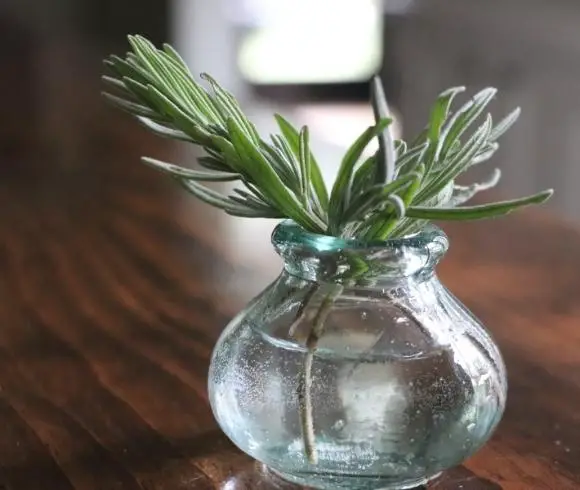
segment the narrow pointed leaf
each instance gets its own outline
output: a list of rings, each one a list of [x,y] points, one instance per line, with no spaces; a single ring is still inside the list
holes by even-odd
[[[376,184],[361,194],[355,197],[350,205],[344,214],[341,224],[345,224],[352,220],[360,219],[373,210],[377,206],[386,201],[391,194],[400,193],[417,177],[413,174],[409,174],[401,177],[387,184]]]
[[[210,170],[215,170],[225,172],[229,172],[230,168],[224,163],[222,159],[211,156],[206,156],[202,157],[199,157],[197,160],[200,165]]]
[[[226,210],[234,211],[235,210],[242,212],[247,211],[251,211],[251,209],[241,205],[231,202],[228,197],[195,181],[181,178],[176,179],[189,191],[201,200],[216,207]]]
[[[108,58],[108,65],[120,78],[127,77],[144,84],[150,83],[154,79],[149,72],[138,66],[136,66],[121,58],[115,55],[113,55]]]
[[[152,86],[148,86],[148,91],[153,102],[162,113],[170,116],[175,122],[177,127],[185,133],[195,138],[199,137],[200,121],[185,112],[156,88]]]
[[[479,183],[477,183],[467,186],[454,186],[454,190],[450,202],[451,206],[458,206],[472,199],[476,194],[493,188],[499,183],[501,176],[501,172],[499,169],[495,169],[489,178]]]
[[[271,138],[274,145],[278,152],[282,155],[287,167],[290,169],[296,182],[298,185],[298,190],[300,187],[300,165],[298,161],[298,156],[294,153],[287,140],[283,137],[279,135],[272,135]]]
[[[492,142],[496,141],[506,132],[512,127],[519,118],[522,110],[518,107],[498,123],[493,129],[490,135],[489,140]]]
[[[148,157],[142,157],[142,161],[146,164],[152,167],[174,176],[200,181],[232,181],[240,179],[240,175],[235,173],[215,171],[201,171],[190,169]]]
[[[305,205],[309,206],[310,201],[309,196],[310,184],[310,164],[311,166],[310,158],[309,137],[308,128],[303,126],[299,136],[299,159],[301,171],[301,191]]]
[[[257,130],[253,124],[246,118],[233,95],[221,87],[218,82],[205,72],[200,76],[208,82],[211,86],[215,96],[217,104],[221,108],[224,119],[231,117],[236,120],[237,124],[245,131],[250,139],[255,143],[260,143],[260,137]]]
[[[371,140],[384,130],[386,126],[393,121],[389,119],[379,121],[375,126],[370,127],[362,133],[352,146],[348,150],[343,159],[334,185],[332,190],[329,207],[329,226],[334,227],[339,224],[340,217],[345,207],[349,206],[350,196],[350,188],[353,175],[354,169],[359,159]]]
[[[130,101],[118,96],[105,92],[101,94],[111,103],[117,107],[131,114],[134,114],[150,118],[157,118],[158,114],[153,110],[138,103]]]
[[[224,210],[228,214],[241,217],[254,218],[269,218],[274,217],[275,213],[270,210],[258,210],[233,201],[227,197],[194,181],[185,179],[178,179],[183,187],[198,198],[206,203]]]
[[[189,68],[179,53],[170,45],[166,43],[162,46],[165,53],[166,53],[174,59],[178,64],[182,66],[185,71],[189,72]]]
[[[146,117],[141,116],[137,116],[137,120],[144,126],[156,134],[160,136],[176,140],[179,140],[189,142],[195,142],[190,136],[186,134],[182,131],[171,128],[153,121]]]
[[[376,159],[378,155],[373,155],[363,162],[355,171],[352,183],[352,194],[356,196],[360,195],[364,191],[365,191],[375,184]]]
[[[492,157],[496,152],[499,148],[499,144],[495,143],[489,143],[484,146],[480,152],[474,157],[472,161],[472,165],[477,165],[485,162],[492,158]],[[488,137],[489,142],[490,137]]]
[[[323,231],[322,227],[307,213],[294,196],[287,189],[264,157],[251,143],[248,137],[235,120],[230,118],[227,122],[230,135],[234,146],[244,164],[244,170],[249,174],[264,193],[274,202],[283,213],[301,225],[308,229]]]
[[[406,154],[402,156],[398,162],[397,170],[397,174],[400,175],[408,173],[414,171],[419,164],[423,161],[427,151],[431,145],[430,141],[425,143],[417,147],[410,149]]]
[[[470,166],[473,158],[477,155],[487,140],[492,126],[491,116],[488,115],[486,122],[480,127],[457,153],[442,171],[420,191],[418,196],[420,202],[424,202],[436,195],[458,176],[462,172]]]
[[[455,87],[447,90],[440,94],[431,111],[430,120],[428,128],[428,137],[429,145],[426,150],[425,157],[426,169],[428,173],[433,167],[437,165],[440,154],[440,150],[441,130],[449,115],[452,102],[457,95],[465,90],[465,87]]]
[[[329,197],[328,192],[319,166],[311,151],[310,156],[310,177],[312,184],[314,190],[322,207],[325,211],[328,209]],[[289,122],[279,114],[275,114],[275,118],[279,128],[295,155],[298,155],[299,139],[299,131]]]
[[[393,207],[394,211],[396,215],[399,219],[405,216],[405,210],[406,210],[404,201],[401,197],[395,194],[393,194],[388,197],[388,200]]]
[[[125,84],[121,79],[109,76],[103,75],[101,78],[102,82],[106,84],[108,87],[118,91],[118,92],[122,94],[123,98],[130,100],[134,102],[138,102],[138,101],[134,94],[129,90]]]
[[[487,106],[496,95],[498,89],[492,88],[488,88],[483,90],[474,96],[473,100],[465,104],[449,121],[442,132],[441,139],[440,151],[436,158],[439,159],[439,155],[446,156],[451,148],[462,134],[466,132],[471,125],[483,112]]]
[[[393,180],[395,172],[395,167],[397,158],[397,154],[395,150],[394,137],[392,131],[392,124],[388,124],[377,136],[379,144],[379,151],[377,157],[377,162],[376,183],[387,183]],[[372,96],[372,102],[375,119],[376,124],[385,119],[392,119],[384,91],[384,88],[380,77],[376,76],[372,80],[371,92]]]
[[[439,139],[442,127],[448,117],[451,105],[455,97],[460,93],[465,92],[465,87],[453,87],[441,93],[438,98],[431,111],[430,119],[428,129],[428,136],[431,141],[437,143]]]
[[[540,204],[548,200],[553,195],[553,190],[550,189],[534,195],[512,200],[482,205],[451,208],[440,208],[420,207],[414,206],[407,209],[407,216],[412,218],[432,220],[472,220],[490,218],[508,214],[522,207],[534,204]]]

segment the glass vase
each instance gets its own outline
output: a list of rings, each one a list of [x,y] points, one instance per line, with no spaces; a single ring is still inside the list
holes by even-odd
[[[209,396],[214,415],[224,432],[239,448],[288,481],[320,489],[406,489],[421,485],[470,456],[488,440],[503,414],[507,388],[505,368],[497,346],[480,322],[440,283],[434,268],[449,246],[447,238],[439,228],[430,225],[414,236],[374,243],[309,234],[292,222],[283,222],[273,232],[272,243],[285,262],[282,274],[231,321],[214,348],[209,375]]]

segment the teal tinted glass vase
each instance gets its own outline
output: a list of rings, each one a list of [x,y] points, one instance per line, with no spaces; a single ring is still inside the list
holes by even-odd
[[[422,484],[475,453],[490,437],[503,414],[507,389],[505,368],[497,346],[480,322],[440,283],[434,268],[448,248],[447,238],[439,228],[430,225],[414,236],[374,244],[310,234],[291,222],[284,222],[275,229],[272,242],[286,264],[279,277],[230,322],[215,347],[210,368],[209,389],[211,405],[220,427],[237,446],[286,480],[320,489],[406,489]]]

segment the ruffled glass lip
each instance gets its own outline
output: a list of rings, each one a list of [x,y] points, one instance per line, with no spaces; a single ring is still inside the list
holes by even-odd
[[[404,237],[380,241],[366,241],[354,238],[340,238],[308,232],[291,220],[280,223],[272,233],[272,242],[276,250],[284,260],[286,270],[292,274],[307,279],[317,281],[351,282],[356,279],[365,280],[378,277],[403,278],[418,274],[428,275],[447,250],[449,242],[444,232],[437,226],[428,224],[418,233]]]
[[[446,234],[436,225],[429,223],[420,231],[412,235],[385,240],[366,241],[354,238],[342,238],[319,234],[307,231],[291,220],[286,220],[277,225],[272,235],[272,242],[275,247],[282,245],[286,248],[290,247],[309,249],[313,251],[326,252],[334,251],[338,252],[347,250],[364,252],[373,249],[406,248],[422,249],[436,241],[444,247],[443,253],[448,249],[448,239]]]

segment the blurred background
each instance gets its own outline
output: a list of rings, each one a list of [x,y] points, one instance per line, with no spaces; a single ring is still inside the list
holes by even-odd
[[[567,220],[578,221],[580,169],[577,156],[580,149],[580,2],[574,0],[104,0],[0,0],[0,87],[2,95],[2,118],[0,124],[0,169],[5,193],[19,182],[39,194],[57,195],[63,180],[72,179],[74,188],[93,189],[98,199],[107,199],[110,182],[154,175],[136,162],[144,154],[185,163],[194,161],[191,151],[154,138],[123,115],[104,105],[100,96],[101,59],[108,54],[126,52],[126,33],[140,33],[157,43],[169,40],[183,55],[195,74],[206,70],[237,95],[263,132],[273,131],[272,111],[279,111],[297,124],[309,124],[326,178],[332,178],[344,149],[372,120],[367,83],[373,73],[381,73],[402,135],[411,135],[422,128],[435,95],[451,85],[465,85],[473,92],[489,84],[501,89],[492,109],[498,118],[519,104],[525,110],[519,123],[506,137],[494,163],[505,171],[499,194],[512,196],[554,186],[558,192],[549,205],[552,212]],[[248,256],[256,256],[256,240],[269,250],[268,235],[248,233],[248,226],[270,230],[272,224],[229,220],[223,222],[240,243],[248,243]],[[175,213],[190,213],[191,198],[176,192]],[[208,207],[206,216],[218,217]],[[190,226],[203,226],[199,220]]]

